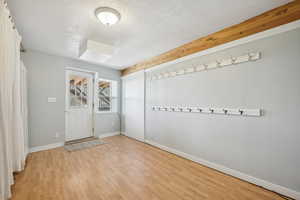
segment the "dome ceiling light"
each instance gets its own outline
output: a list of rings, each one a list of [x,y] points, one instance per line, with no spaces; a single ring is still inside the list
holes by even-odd
[[[111,26],[115,24],[119,21],[120,21],[121,17],[120,13],[116,10],[112,8],[106,7],[100,7],[95,10],[95,14],[98,20],[102,23],[107,26]]]

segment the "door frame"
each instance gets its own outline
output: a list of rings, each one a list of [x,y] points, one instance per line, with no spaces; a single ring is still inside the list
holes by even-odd
[[[67,97],[69,91],[68,84],[68,75],[67,71],[71,71],[88,73],[92,75],[93,76],[92,85],[92,101],[93,99],[92,106],[92,133],[91,137],[95,136],[95,110],[96,94],[95,96],[96,88],[97,88],[96,85],[98,77],[98,72],[94,71],[86,70],[81,68],[69,67],[65,67],[65,109],[64,111],[65,117],[64,116],[65,122],[65,134],[64,141],[67,142],[67,130],[68,124],[67,126],[68,121],[66,118],[67,118],[68,100],[69,100]]]

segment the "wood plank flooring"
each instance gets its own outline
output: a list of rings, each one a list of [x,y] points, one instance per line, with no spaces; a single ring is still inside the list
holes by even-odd
[[[276,200],[280,200],[284,199],[277,194],[206,167],[161,150],[146,144],[141,143],[123,136],[116,136],[103,139],[109,143],[92,148],[73,152],[68,152],[61,148],[29,154],[26,170],[16,175],[16,182],[13,188],[13,195],[12,200],[184,200]]]

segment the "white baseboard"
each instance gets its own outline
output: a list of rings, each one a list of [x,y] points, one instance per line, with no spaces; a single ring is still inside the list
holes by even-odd
[[[30,148],[30,153],[41,151],[52,149],[59,147],[60,147],[64,146],[64,142],[61,142],[57,143],[49,144],[47,145],[34,147]]]
[[[31,153],[36,152],[47,150],[48,150],[64,146],[64,142],[61,142],[57,143],[49,144],[47,145],[34,147],[30,148],[29,152]],[[109,137],[111,136],[120,135],[120,132],[114,132],[112,133],[108,133],[99,135],[98,137],[101,138]]]
[[[100,139],[112,136],[120,135],[122,133],[118,132],[115,132],[111,133],[107,133],[99,135],[98,138],[100,138]]]
[[[137,141],[145,143],[145,139],[143,138],[138,138],[132,137],[127,135],[126,132],[121,132],[121,135],[125,136],[131,139],[133,139]]]
[[[126,135],[126,132],[120,132],[121,135]]]
[[[260,179],[232,169],[226,167],[206,160],[202,159],[186,153],[164,146],[155,142],[149,140],[145,140],[145,144],[146,143],[159,148],[166,151],[177,155],[190,160],[206,166],[230,175],[246,181],[265,188],[269,190],[274,191],[280,194],[293,198],[297,200],[300,200],[300,192],[295,191],[285,187],[271,183],[267,181]]]

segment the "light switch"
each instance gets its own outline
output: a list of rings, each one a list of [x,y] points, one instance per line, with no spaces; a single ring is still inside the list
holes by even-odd
[[[56,103],[57,101],[58,100],[54,97],[48,97],[48,103]]]

